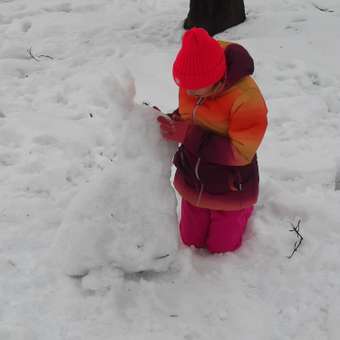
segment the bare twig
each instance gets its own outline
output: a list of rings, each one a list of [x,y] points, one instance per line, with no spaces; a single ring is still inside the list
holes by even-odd
[[[335,191],[340,191],[340,158],[339,156],[336,162],[336,167],[335,184]],[[0,113],[0,118],[1,116],[1,111]]]
[[[34,56],[32,52],[32,48],[29,48],[27,51],[30,57],[36,61],[39,62],[39,59],[38,59]]]
[[[327,8],[325,8],[321,7],[314,3],[312,3],[315,8],[323,12],[327,12],[331,13],[335,11]]]
[[[8,260],[8,263],[13,267],[17,267],[15,262],[11,260]]]
[[[297,235],[298,239],[294,244],[294,248],[292,252],[288,257],[288,259],[291,259],[296,251],[297,251],[301,244],[303,240],[303,237],[300,232],[300,226],[301,220],[299,220],[297,224],[298,225],[293,225],[295,224],[291,223],[292,229],[288,231],[293,232],[295,232]]]
[[[34,56],[33,52],[32,51],[32,47],[27,50],[27,51],[30,57],[36,61],[39,62],[41,61],[38,59],[43,58],[47,58],[53,60],[54,58],[48,55],[44,55],[42,54],[38,56]]]
[[[170,256],[170,254],[166,254],[162,256],[155,257],[156,260],[160,260]]]
[[[51,60],[54,60],[54,58],[48,55],[39,55],[38,58],[47,58]]]

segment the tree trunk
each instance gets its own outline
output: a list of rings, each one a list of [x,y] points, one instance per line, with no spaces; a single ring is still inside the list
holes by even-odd
[[[189,29],[193,27],[201,27],[207,30],[211,36],[221,32],[230,27],[240,24],[246,19],[245,13],[244,0],[190,0],[190,7],[189,12],[183,26],[185,29]]]

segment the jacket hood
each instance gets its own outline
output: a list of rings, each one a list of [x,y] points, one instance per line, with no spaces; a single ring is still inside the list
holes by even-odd
[[[227,68],[226,76],[225,77],[224,90],[232,86],[244,77],[247,76],[252,75],[254,71],[254,62],[252,58],[245,48],[238,44],[232,43],[226,47],[224,52],[226,60]]]

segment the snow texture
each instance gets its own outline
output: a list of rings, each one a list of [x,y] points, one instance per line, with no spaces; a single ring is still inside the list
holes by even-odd
[[[110,340],[162,339],[203,340],[338,340],[340,329],[340,208],[339,172],[340,58],[340,5],[338,0],[246,0],[247,21],[221,34],[217,38],[239,42],[248,49],[255,61],[255,78],[264,94],[269,110],[269,127],[258,154],[261,176],[259,201],[248,226],[242,247],[235,254],[213,255],[177,244],[174,194],[169,182],[172,145],[166,145],[160,138],[155,120],[157,112],[141,104],[145,100],[167,112],[176,108],[178,97],[171,73],[172,61],[180,46],[182,21],[187,14],[188,0],[132,0],[7,0],[0,3],[0,340]],[[288,259],[297,237],[290,229],[300,221],[304,241],[293,257]]]

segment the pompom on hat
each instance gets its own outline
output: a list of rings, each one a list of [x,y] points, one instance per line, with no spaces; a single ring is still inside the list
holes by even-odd
[[[206,87],[214,84],[220,80],[224,75],[226,71],[226,64],[224,50],[215,39],[209,36],[208,32],[201,28],[192,28],[183,34],[182,46],[176,57],[173,66],[173,76],[176,83],[179,87],[186,89],[194,90]]]

